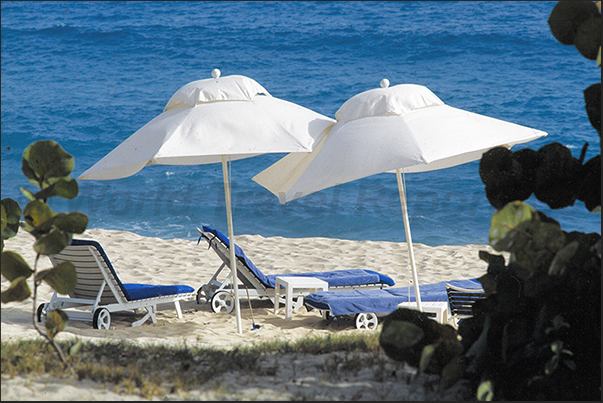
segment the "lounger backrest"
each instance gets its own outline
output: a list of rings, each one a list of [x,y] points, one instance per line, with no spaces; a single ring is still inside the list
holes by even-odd
[[[249,287],[257,288],[260,285],[265,288],[273,288],[270,284],[265,275],[250,260],[239,246],[235,244],[235,255],[237,258],[238,277],[241,282]],[[230,267],[230,259],[229,240],[224,234],[219,231],[207,226],[203,226],[201,230],[205,231],[202,234],[224,263]]]
[[[64,261],[70,261],[75,265],[77,274],[77,283],[75,289],[70,295],[71,298],[94,300],[96,299],[103,281],[107,282],[105,286],[101,297],[100,304],[105,305],[116,303],[123,303],[130,300],[128,295],[101,246],[97,242],[89,240],[79,240],[73,239],[71,245],[67,247],[57,254],[49,257],[53,265],[55,266]]]
[[[472,306],[475,302],[481,299],[485,299],[486,295],[483,289],[471,289],[458,287],[448,283],[446,285],[446,290],[449,303],[450,313],[452,316],[463,317],[473,316]]]

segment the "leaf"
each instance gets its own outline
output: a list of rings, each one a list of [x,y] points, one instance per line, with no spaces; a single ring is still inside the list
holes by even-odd
[[[26,177],[34,184],[44,189],[44,183],[49,185],[56,182],[58,179],[63,178],[67,179],[73,170],[74,166],[74,157],[68,153],[56,142],[52,140],[43,140],[35,142],[26,148],[22,157],[22,170]]]
[[[0,264],[1,268],[1,274],[8,280],[12,282],[13,281],[20,277],[29,278],[33,273],[33,271],[27,263],[22,256],[15,252],[10,251],[6,251],[1,253],[1,260]]]
[[[32,192],[25,188],[21,187],[20,189],[23,194],[31,201],[36,200],[36,197]]]
[[[26,277],[19,277],[13,281],[9,287],[1,293],[1,302],[6,303],[15,301],[18,302],[23,301],[28,298],[31,294],[30,289],[26,281]]]
[[[487,295],[491,295],[496,293],[496,284],[497,286],[496,276],[488,273],[476,279],[478,280],[478,281],[482,286]]]
[[[565,236],[561,227],[557,224],[539,221],[535,221],[528,227],[533,236],[533,248],[536,250],[544,249],[553,253],[557,252],[563,245],[565,241]]]
[[[436,350],[436,345],[432,344],[429,344],[424,347],[421,354],[419,365],[419,373],[424,373],[427,368]]]
[[[572,360],[567,359],[563,360],[563,362],[570,370],[575,371],[577,367],[574,361]]]
[[[42,226],[44,223],[55,215],[47,204],[40,200],[36,200],[29,202],[26,206],[23,214],[26,222],[34,227],[38,228]]]
[[[487,380],[489,381],[482,381],[478,387],[477,394],[477,399],[481,401],[492,401],[492,400],[494,396],[494,391],[492,381]]]
[[[565,270],[567,263],[569,263],[572,257],[575,253],[579,247],[579,241],[572,241],[566,245],[560,250],[556,254],[552,262],[549,267],[548,274],[551,276],[561,275]]]
[[[387,327],[383,329],[379,339],[383,342],[392,345],[400,349],[408,348],[417,344],[424,336],[424,332],[422,328],[409,322],[403,321],[391,321]]]
[[[504,265],[505,263],[504,257],[505,256],[492,254],[486,251],[481,250],[477,253],[479,258],[487,263],[491,264],[495,263]]]
[[[36,199],[40,199],[45,200],[51,197],[56,196],[67,199],[74,199],[78,195],[79,189],[76,179],[70,179],[60,178],[54,183],[43,189],[37,193],[33,197]]]
[[[61,310],[50,310],[47,315],[45,325],[48,336],[52,339],[60,332],[63,331],[67,324],[68,320],[68,315]]]
[[[88,218],[85,214],[77,212],[71,213],[60,213],[53,217],[51,222],[56,228],[69,233],[76,233],[80,234],[85,231],[88,223]]]
[[[77,283],[77,274],[75,266],[70,262],[63,262],[51,269],[43,270],[38,273],[37,278],[43,280],[53,288],[58,294],[68,295],[74,290]]]
[[[71,178],[67,180],[61,177],[54,185],[54,192],[53,196],[57,196],[61,198],[68,199],[70,200],[76,198],[79,192],[79,188],[78,184],[76,180]]]
[[[69,351],[69,355],[72,356],[73,356],[78,353],[83,345],[82,341],[81,339],[77,339],[75,343],[70,347]]]
[[[48,256],[56,254],[60,252],[69,244],[70,240],[70,236],[65,232],[57,229],[53,229],[47,234],[43,235],[39,238],[38,238],[34,244],[34,250],[38,253],[42,255]]]
[[[447,389],[457,382],[456,381],[460,379],[464,373],[465,367],[462,362],[460,358],[454,358],[444,367],[441,374],[441,378],[440,385],[442,389]]]
[[[503,208],[493,214],[490,227],[489,238],[490,245],[497,251],[508,251],[513,252],[515,249],[515,245],[523,245],[530,237],[525,230],[533,220],[539,220],[535,210],[529,205],[520,201],[515,201],[508,204]]]
[[[22,211],[18,203],[14,200],[10,198],[6,198],[1,201],[1,203],[6,224],[5,225],[3,221],[2,230],[2,239],[8,239],[13,237],[17,234],[20,220],[22,215]]]
[[[545,364],[545,368],[544,371],[545,375],[550,375],[555,371],[558,366],[560,358],[559,355],[553,355],[549,361]]]

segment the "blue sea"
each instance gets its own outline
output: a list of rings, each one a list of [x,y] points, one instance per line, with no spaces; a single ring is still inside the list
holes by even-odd
[[[565,144],[577,158],[585,141],[590,143],[586,158],[599,154],[599,136],[589,123],[584,107],[583,90],[600,79],[600,69],[571,46],[562,45],[552,37],[547,21],[556,2],[541,1],[297,2],[272,2],[146,1],[119,2],[1,1],[1,196],[27,203],[19,188],[34,190],[20,171],[23,150],[36,140],[55,139],[76,159],[73,177],[77,177],[150,120],[160,114],[173,93],[188,82],[211,77],[212,69],[219,68],[223,75],[251,76],[273,95],[333,117],[341,104],[356,94],[377,87],[385,77],[393,84],[422,84],[451,106],[546,131],[548,137],[513,147],[537,149],[553,140]],[[271,193],[250,179],[285,154],[268,154],[231,163],[234,234],[293,237],[325,237],[357,240],[404,241],[405,236],[395,174],[383,173],[328,189],[283,205]],[[227,231],[221,164],[190,166],[148,166],[132,177],[110,181],[79,181],[80,195],[72,201],[50,199],[54,211],[81,211],[89,216],[89,228],[124,230],[146,236],[197,240],[195,227],[205,224]],[[486,244],[493,208],[488,204],[476,161],[448,169],[406,175],[409,214],[413,241],[431,245]],[[601,232],[600,214],[589,213],[581,201],[565,209],[551,210],[532,196],[527,202],[559,221],[565,231]]]

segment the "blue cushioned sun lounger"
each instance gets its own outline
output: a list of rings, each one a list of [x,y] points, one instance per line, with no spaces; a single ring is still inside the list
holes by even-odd
[[[111,313],[131,310],[136,311],[143,308],[148,312],[141,319],[134,322],[131,326],[139,326],[149,318],[156,324],[156,310],[158,304],[173,303],[180,319],[182,315],[180,305],[180,300],[193,300],[197,297],[194,288],[187,285],[158,285],[131,283],[122,283],[108,257],[100,244],[92,240],[81,240],[73,239],[70,245],[57,254],[49,256],[51,263],[55,266],[67,261],[74,264],[77,274],[77,282],[74,291],[67,297],[59,296],[55,291],[50,302],[42,304],[38,307],[38,321],[44,321],[49,312],[57,309],[66,310],[70,320],[92,321],[94,329],[109,329],[111,321]]]
[[[286,273],[266,275],[256,267],[239,246],[235,244],[235,253],[237,261],[238,280],[242,282],[243,288],[239,288],[240,296],[245,297],[247,293],[261,297],[269,297],[274,303],[275,293],[275,282],[277,276],[290,276],[313,277],[326,281],[330,289],[337,290],[360,288],[381,288],[395,285],[394,280],[389,277],[375,271],[364,269],[356,269],[338,270],[326,272],[298,273]],[[230,283],[230,263],[229,238],[221,232],[208,226],[196,230],[202,235],[198,240],[205,239],[211,248],[216,252],[223,262],[208,284],[204,284],[198,291],[197,299],[200,303],[202,296],[208,301],[212,301],[212,311],[217,312],[230,311],[233,305],[229,300],[232,289]],[[223,269],[227,269],[227,274],[223,281],[217,280]],[[229,289],[229,294],[224,293]]]
[[[333,317],[338,317],[346,315],[356,315],[370,313],[375,316],[379,314],[388,314],[396,310],[399,304],[405,302],[416,302],[414,287],[396,287],[392,288],[367,290],[361,289],[337,292],[323,291],[315,292],[304,297],[304,303],[307,307],[317,309],[323,312],[327,312]],[[449,284],[466,289],[482,289],[481,284],[475,279],[464,280],[444,281],[439,283],[420,285],[421,299],[422,303],[439,302],[447,303],[448,299],[446,285]]]

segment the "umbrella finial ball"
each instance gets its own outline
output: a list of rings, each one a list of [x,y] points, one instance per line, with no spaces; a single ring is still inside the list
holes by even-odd
[[[380,86],[383,88],[388,88],[390,83],[389,80],[384,78],[380,82]]]
[[[213,69],[211,73],[212,77],[216,79],[219,78],[221,73],[219,69]]]

